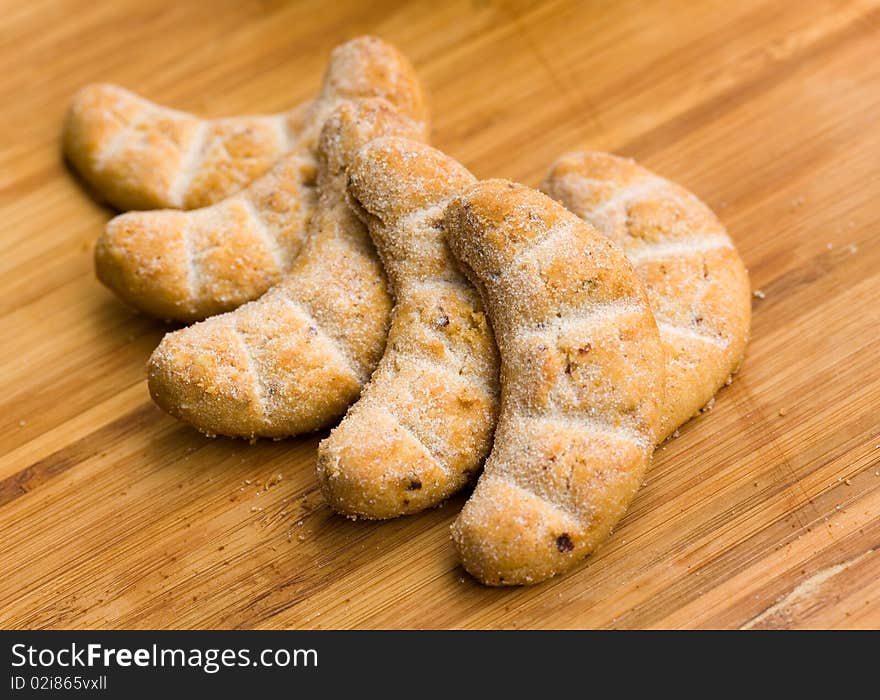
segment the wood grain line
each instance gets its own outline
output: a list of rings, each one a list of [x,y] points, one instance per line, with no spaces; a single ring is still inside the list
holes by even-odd
[[[37,489],[59,475],[76,466],[84,460],[100,453],[111,438],[115,440],[135,433],[146,428],[162,416],[152,403],[145,403],[121,416],[115,420],[14,474],[0,481],[0,508],[18,497]]]
[[[808,64],[822,59],[847,42],[870,36],[876,32],[876,26],[880,18],[880,8],[876,8],[864,16],[859,16],[849,24],[785,59],[774,64],[770,70],[760,73],[753,80],[738,84],[710,99],[701,103],[627,142],[617,149],[620,153],[629,154],[637,158],[647,158],[659,148],[683,139],[695,124],[708,123],[726,107],[759,97],[763,93],[778,85]]]

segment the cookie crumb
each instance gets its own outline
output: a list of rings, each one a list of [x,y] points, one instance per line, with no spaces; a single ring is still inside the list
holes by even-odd
[[[787,409],[783,408],[780,408],[778,411],[778,415],[781,417],[785,416],[787,413]]]
[[[766,298],[766,295],[764,291],[760,289],[755,289],[752,294],[754,298],[760,299],[762,300]]]

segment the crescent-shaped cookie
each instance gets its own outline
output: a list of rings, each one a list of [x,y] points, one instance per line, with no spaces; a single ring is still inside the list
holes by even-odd
[[[439,503],[474,478],[489,450],[496,417],[498,396],[498,359],[494,341],[477,292],[460,271],[445,242],[443,209],[451,198],[475,179],[461,164],[437,150],[412,140],[390,137],[372,141],[363,148],[348,168],[348,192],[366,224],[384,265],[395,302],[385,353],[358,401],[318,448],[317,473],[325,498],[334,510],[349,517],[388,518],[416,512]]]
[[[571,568],[593,551],[623,514],[641,483],[659,432],[664,383],[664,352],[643,286],[619,247],[561,205],[535,190],[503,180],[489,180],[471,187],[448,205],[446,217],[448,243],[483,297],[500,351],[502,399],[493,447],[477,486],[451,530],[465,568],[483,583],[493,585],[532,584]]]
[[[322,132],[318,153],[318,188],[321,195],[303,250],[284,279],[260,299],[165,336],[151,357],[148,366],[149,389],[158,406],[204,432],[239,437],[283,437],[319,429],[339,418],[357,397],[383,353],[391,304],[383,271],[365,227],[345,201],[345,167],[364,144],[384,134],[423,138],[423,125],[402,116],[382,99],[341,103],[328,120]]]
[[[409,88],[415,79],[411,66],[394,47],[376,37],[364,36],[340,45],[332,52],[319,96],[284,113],[267,116],[245,116],[210,120],[157,105],[120,87],[107,84],[94,84],[84,87],[74,96],[65,119],[62,143],[66,157],[97,193],[119,210],[167,208],[189,209],[207,206],[232,195],[268,171],[285,153],[297,149],[313,152],[321,127],[339,98],[383,97],[417,119],[427,118],[422,94]],[[314,162],[310,158],[307,179],[314,175]]]
[[[129,212],[110,220],[94,248],[97,277],[127,303],[156,317],[188,323],[233,309],[263,294],[287,272],[301,249],[318,198],[314,187],[315,157],[313,144],[305,140],[277,163],[271,170],[242,191],[208,207],[188,211],[168,210]],[[370,92],[395,98],[393,105],[405,116],[422,123],[421,131],[428,130],[423,118],[421,88],[408,62],[400,54],[383,51],[381,64],[371,61],[344,61],[350,73],[332,77],[327,93],[335,97],[322,100],[321,114],[325,116],[347,98]]]
[[[706,205],[685,189],[650,172],[633,161],[604,153],[575,152],[562,156],[553,166],[541,189],[619,245],[635,267],[646,288],[667,354],[665,401],[660,439],[665,438],[706,404],[741,364],[749,334],[751,301],[748,274],[723,225]]]

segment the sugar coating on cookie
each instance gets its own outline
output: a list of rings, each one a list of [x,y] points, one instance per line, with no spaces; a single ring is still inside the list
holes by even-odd
[[[319,446],[317,464],[318,481],[331,508],[347,516],[378,519],[410,514],[438,504],[474,478],[490,448],[499,397],[497,351],[478,293],[460,271],[445,241],[444,207],[452,197],[475,180],[464,167],[440,151],[411,140],[389,137],[371,142],[361,150],[348,169],[348,192],[368,228],[387,272],[395,303],[385,353],[357,403],[351,407],[343,420]]]
[[[314,170],[313,152],[323,123],[338,98],[383,97],[417,119],[427,118],[423,95],[409,90],[406,84],[412,79],[410,67],[389,44],[375,37],[363,36],[336,47],[331,54],[320,95],[281,114],[261,116],[242,116],[210,120],[158,105],[123,88],[107,84],[88,84],[74,95],[65,118],[62,143],[66,157],[97,193],[120,211],[163,208],[191,209],[208,206],[233,194],[267,172],[284,154],[298,148],[312,154],[311,166]]]
[[[318,183],[320,197],[304,248],[282,281],[256,301],[165,336],[150,359],[148,370],[150,394],[163,409],[206,433],[242,437],[285,437],[319,429],[337,420],[357,397],[381,357],[385,344],[391,301],[383,271],[365,227],[345,201],[345,167],[362,145],[377,137],[391,134],[423,139],[425,126],[402,115],[381,98],[341,103],[326,122],[320,141]]]
[[[165,210],[131,212],[115,217],[107,225],[95,248],[96,276],[126,302],[143,311],[163,319],[189,322],[227,311],[256,298],[281,279],[301,251],[309,222],[319,199],[315,187],[315,138],[304,138],[267,173],[240,192],[210,206],[189,211]],[[325,87],[313,108],[309,130],[319,129],[330,113],[342,102],[365,94],[391,97],[394,108],[426,127],[421,87],[409,62],[391,47],[372,38],[347,44],[337,53],[325,79]]]
[[[571,568],[595,549],[622,515],[641,484],[659,430],[663,396],[664,352],[643,288],[629,262],[611,241],[547,196],[523,186],[499,179],[473,185],[450,203],[445,213],[449,245],[480,292],[490,316],[501,357],[501,406],[493,447],[477,486],[452,528],[453,539],[466,569],[484,584],[506,585],[535,583]]]
[[[708,207],[688,191],[629,160],[604,153],[574,152],[562,156],[552,167],[541,189],[621,246],[645,285],[667,354],[665,401],[660,439],[665,438],[707,404],[742,362],[749,334],[751,301],[748,274],[723,225]]]

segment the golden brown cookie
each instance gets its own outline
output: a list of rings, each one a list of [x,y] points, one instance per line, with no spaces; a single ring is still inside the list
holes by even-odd
[[[314,187],[315,158],[313,144],[304,140],[268,172],[241,192],[211,206],[190,211],[160,210],[122,214],[110,221],[95,248],[95,262],[98,278],[129,304],[159,318],[189,322],[227,311],[260,296],[286,273],[301,250],[318,197]],[[426,131],[421,88],[409,63],[397,52],[382,51],[377,55],[367,51],[362,62],[348,60],[341,62],[349,72],[339,75],[331,71],[325,92],[334,97],[323,100],[321,110],[324,117],[346,97],[370,92],[395,98],[393,105],[406,116],[422,123],[421,131]]]
[[[407,139],[388,137],[369,142],[349,166],[348,191],[361,218],[366,222],[387,273],[395,304],[385,353],[357,403],[352,406],[340,424],[319,444],[317,470],[323,493],[333,509],[349,517],[390,518],[432,507],[465,485],[476,474],[490,448],[498,402],[498,357],[478,293],[459,270],[445,242],[443,211],[450,198],[475,180],[457,161],[428,146]]]
[[[325,125],[318,150],[318,186],[321,196],[303,249],[282,281],[258,300],[165,336],[150,359],[148,370],[150,392],[158,406],[206,433],[245,437],[284,437],[318,429],[337,420],[357,397],[383,353],[391,304],[383,271],[365,227],[347,204],[345,193],[345,167],[360,147],[374,138],[391,134],[417,138],[424,136],[423,125],[402,116],[382,99],[340,103]]]
[[[640,485],[659,431],[664,382],[664,356],[659,334],[643,288],[629,262],[611,241],[547,196],[509,181],[489,180],[465,190],[445,211],[449,245],[482,295],[500,351],[502,398],[494,445],[477,486],[451,530],[465,568],[483,583],[493,585],[532,584],[571,568],[595,549],[623,514]]]
[[[742,361],[749,334],[751,301],[748,274],[723,225],[705,204],[683,188],[648,171],[631,160],[604,153],[575,152],[562,156],[553,166],[541,189],[617,243],[633,264],[645,286],[667,354],[665,402],[660,440],[666,437],[708,403]]]
[[[72,99],[64,124],[63,149],[68,159],[99,195],[120,210],[167,208],[189,209],[208,206],[234,194],[265,173],[286,153],[297,149],[309,154],[306,177],[313,175],[315,147],[322,125],[340,98],[383,97],[417,120],[427,118],[422,93],[411,89],[412,68],[394,47],[375,37],[364,36],[340,45],[332,52],[319,97],[284,113],[268,116],[246,116],[209,120],[154,104],[122,88],[104,83],[84,86]]]

